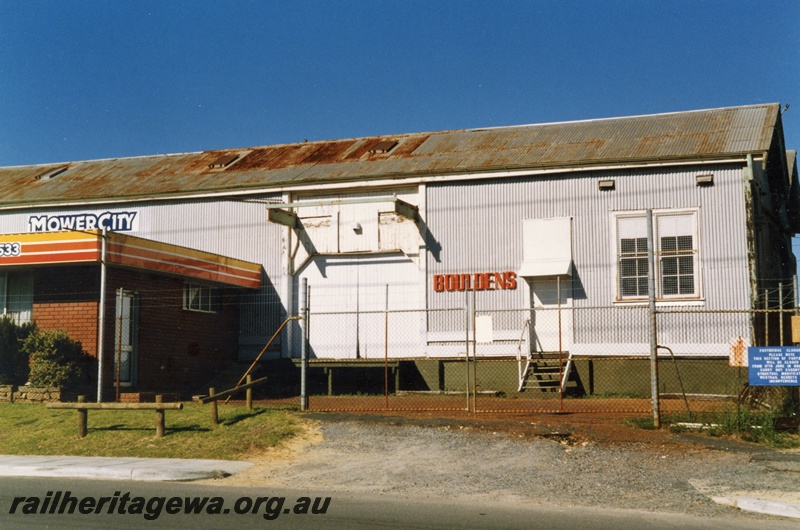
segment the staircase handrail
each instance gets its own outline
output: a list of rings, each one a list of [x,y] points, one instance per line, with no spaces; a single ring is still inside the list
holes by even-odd
[[[521,391],[524,384],[524,374],[526,374],[529,367],[530,361],[530,350],[526,355],[527,362],[524,370],[522,369],[521,362],[522,358],[521,354],[521,350],[526,331],[527,331],[530,324],[530,319],[526,319],[522,329],[520,337],[518,341],[517,356],[518,373],[519,383],[518,391]]]
[[[572,352],[569,352],[567,361],[563,371],[561,382],[561,392],[564,393],[566,386],[572,366],[573,360],[573,356]]]

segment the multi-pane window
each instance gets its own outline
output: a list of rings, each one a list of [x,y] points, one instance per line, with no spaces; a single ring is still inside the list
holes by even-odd
[[[13,320],[18,323],[31,322],[33,303],[33,274],[29,272],[0,272],[0,315]]]
[[[697,254],[695,232],[695,218],[693,213],[665,213],[654,217],[654,227],[658,244],[658,264],[660,284],[660,293],[661,297],[682,296],[693,296],[698,294],[695,275],[696,268],[695,263]]]
[[[647,296],[648,289],[647,284],[648,267],[647,252],[647,237],[642,238],[621,238],[619,245],[619,288],[621,297],[634,297]]]
[[[205,312],[214,313],[219,311],[221,306],[221,293],[219,288],[193,283],[185,283],[183,291],[183,309],[191,311]]]
[[[656,296],[660,298],[686,298],[699,296],[697,269],[698,250],[696,235],[696,214],[692,212],[659,212],[653,214],[653,224],[655,249]],[[640,299],[647,296],[647,276],[648,272],[646,219],[644,215],[621,215],[616,218],[617,226],[617,283],[618,299]]]
[[[692,236],[672,236],[660,238],[661,250],[660,254],[661,272],[661,290],[664,295],[671,295],[694,294],[694,253]]]

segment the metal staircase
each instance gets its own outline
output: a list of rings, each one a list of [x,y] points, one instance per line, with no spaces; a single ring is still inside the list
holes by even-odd
[[[564,356],[565,352],[560,353],[563,359],[559,360],[559,352],[535,352],[530,354],[520,375],[519,388],[520,392],[527,390],[543,392],[554,392],[565,391],[569,388],[577,387],[577,383],[571,377],[572,360]]]
[[[519,339],[517,351],[517,358],[519,370],[519,382],[518,391],[522,392],[526,390],[545,392],[563,392],[570,388],[575,388],[579,386],[572,373],[572,357],[568,352],[527,352],[524,357],[525,363],[523,368],[523,355],[522,350],[526,332],[530,324],[530,320],[526,320]]]

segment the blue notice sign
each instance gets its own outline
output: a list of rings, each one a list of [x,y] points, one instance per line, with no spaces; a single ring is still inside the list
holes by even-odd
[[[800,386],[800,347],[792,346],[773,347],[748,347],[748,356],[749,386]]]

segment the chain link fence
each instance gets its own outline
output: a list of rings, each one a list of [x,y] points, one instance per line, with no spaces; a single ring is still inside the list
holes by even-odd
[[[458,411],[472,413],[558,412],[653,413],[650,346],[651,318],[647,305],[633,304],[599,307],[575,307],[575,303],[508,309],[490,308],[491,298],[463,298],[464,305],[437,309],[413,309],[419,300],[375,290],[375,297],[362,296],[358,311],[314,310],[334,303],[312,305],[307,321],[293,320],[274,293],[223,293],[191,286],[178,290],[109,291],[105,320],[103,386],[108,400],[125,398],[114,394],[168,392],[188,397],[214,386],[218,392],[233,387],[254,359],[264,353],[253,376],[270,378],[255,396],[272,405],[299,406],[301,355],[304,328],[308,337],[307,395],[310,410],[389,411]],[[655,317],[657,345],[657,383],[659,412],[703,421],[722,411],[760,410],[777,412],[796,396],[797,387],[749,386],[748,347],[793,345],[794,289],[779,285],[764,290],[753,311],[659,304]],[[31,317],[43,329],[64,328],[93,357],[98,357],[98,303],[70,297],[35,301]],[[92,383],[100,376],[95,362]]]
[[[650,316],[647,306],[621,306],[617,307],[577,307],[488,310],[465,308],[423,310],[310,313],[308,321],[309,351],[309,407],[313,410],[393,410],[416,411],[457,410],[478,413],[551,412],[653,413],[650,344]],[[742,407],[776,408],[789,397],[792,389],[762,389],[748,386],[747,346],[767,344],[789,344],[792,310],[709,310],[666,307],[656,312],[658,405],[661,414],[677,414],[696,419]]]

